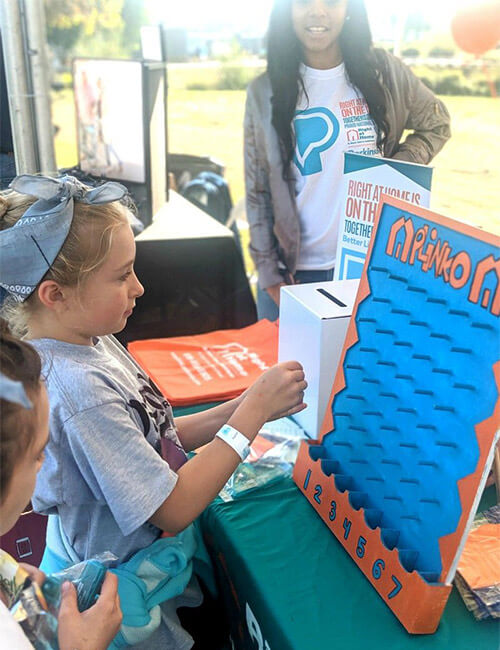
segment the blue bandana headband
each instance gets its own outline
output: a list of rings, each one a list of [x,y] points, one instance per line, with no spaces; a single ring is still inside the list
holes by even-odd
[[[21,175],[13,180],[9,187],[20,193],[34,196],[38,199],[12,227],[0,232],[0,288],[13,296],[16,301],[23,302],[30,296],[54,262],[66,240],[72,223],[74,211],[74,201],[97,205],[118,201],[127,194],[127,189],[121,184],[114,182],[107,182],[95,188],[89,188],[72,176],[64,176],[58,179],[43,176]]]
[[[0,373],[0,399],[21,405],[25,408],[29,409],[33,406],[27,395],[22,382],[13,380],[9,378],[2,373]]]

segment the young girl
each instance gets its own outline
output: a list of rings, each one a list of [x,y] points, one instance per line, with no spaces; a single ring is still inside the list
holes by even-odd
[[[151,609],[151,620],[143,631],[127,622],[136,619],[120,578],[119,590],[124,617],[121,642],[135,644],[151,634],[140,648],[190,648],[193,640],[179,626],[174,609],[181,604],[200,604],[199,590],[190,578],[194,545],[191,523],[210,503],[245,456],[254,437],[267,420],[303,410],[304,373],[296,361],[273,366],[242,397],[203,413],[179,418],[174,422],[170,405],[142,370],[110,334],[121,331],[143,289],[133,271],[135,244],[125,211],[119,202],[126,189],[112,182],[91,190],[68,176],[59,180],[23,176],[12,182],[17,193],[8,194],[3,223],[12,227],[0,232],[0,285],[13,296],[16,308],[10,309],[12,321],[21,327],[46,362],[46,379],[51,406],[50,441],[47,447],[47,460],[40,473],[33,503],[37,510],[50,515],[44,565],[74,562],[108,550],[115,554],[127,571],[139,572],[143,554],[160,552],[162,558],[179,544],[185,556],[176,582],[165,580],[155,591],[157,603],[159,587],[166,600],[161,613],[163,624],[152,634],[161,616]],[[187,462],[185,453],[203,446],[202,450]],[[163,530],[174,538],[158,540]],[[18,192],[33,196],[29,200]]]
[[[250,250],[259,274],[258,310],[259,318],[277,319],[280,288],[285,283],[324,281],[333,277],[342,198],[343,155],[346,151],[368,155],[377,155],[424,164],[429,163],[450,137],[449,116],[445,107],[402,62],[384,50],[374,48],[363,0],[274,0],[268,32],[267,72],[251,83],[248,90],[245,117],[245,175],[247,211],[251,237]],[[403,141],[405,129],[411,130]]]
[[[39,356],[31,346],[11,336],[4,321],[0,321],[0,484],[1,491],[0,508],[0,535],[7,533],[14,525],[32,496],[37,473],[41,468],[48,439],[49,410],[46,390],[40,378],[41,364]],[[121,620],[116,577],[108,572],[97,604],[80,615],[77,607],[75,589],[69,582],[64,585],[58,621],[58,638],[60,650],[87,649],[104,650],[118,631]],[[4,604],[7,596],[0,591],[0,637],[10,650],[24,650],[32,647]],[[22,564],[32,579],[42,585],[45,576],[35,568]]]

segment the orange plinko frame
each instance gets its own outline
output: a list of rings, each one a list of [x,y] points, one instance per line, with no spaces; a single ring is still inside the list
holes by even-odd
[[[401,565],[397,548],[390,550],[382,542],[380,530],[367,525],[363,508],[354,508],[350,501],[348,489],[342,492],[336,488],[334,473],[320,460],[323,437],[334,429],[332,407],[335,396],[346,387],[344,364],[346,353],[359,340],[356,323],[356,315],[360,304],[370,293],[367,271],[376,237],[380,216],[385,205],[389,205],[490,244],[494,247],[500,247],[500,237],[476,229],[392,197],[383,196],[379,205],[376,221],[356,301],[323,424],[319,441],[306,441],[302,443],[294,470],[294,479],[299,488],[389,607],[408,631],[414,634],[429,634],[436,630],[451,590],[450,575],[457,561],[466,532],[477,506],[478,494],[485,480],[485,468],[489,462],[500,421],[500,399],[497,399],[493,414],[475,427],[480,456],[475,471],[457,482],[463,513],[455,531],[439,540],[443,569],[438,583],[429,584],[415,571],[409,572]],[[500,361],[493,366],[496,384],[500,392]]]

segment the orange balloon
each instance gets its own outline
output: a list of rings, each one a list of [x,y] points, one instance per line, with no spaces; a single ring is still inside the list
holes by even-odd
[[[466,52],[474,54],[478,56],[495,47],[500,40],[500,1],[494,1],[484,2],[473,7],[463,9],[456,14],[452,21],[451,28],[452,34],[457,45]]]

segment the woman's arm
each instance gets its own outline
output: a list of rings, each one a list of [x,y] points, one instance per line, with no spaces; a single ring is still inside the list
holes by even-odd
[[[420,81],[415,77],[412,83],[414,100],[411,105],[411,109],[405,127],[412,131],[400,145],[398,151],[393,157],[398,159],[425,164],[430,163],[451,136],[450,123],[450,117],[446,106]]]
[[[274,219],[269,184],[268,167],[265,160],[265,152],[259,150],[259,145],[256,133],[260,116],[251,86],[247,93],[244,123],[244,154],[246,205],[246,214],[250,229],[250,245],[249,250],[258,272],[260,286],[264,289],[283,282],[278,265],[279,258],[277,241],[273,231]]]
[[[422,81],[416,77],[409,67],[395,57],[386,54],[391,82],[391,93],[395,114],[394,121],[401,137],[403,129],[411,131],[402,142],[394,142],[394,150],[388,155],[392,158],[423,164],[428,164],[442,148],[451,136],[450,125],[450,116],[446,107]],[[404,120],[400,121],[402,115]]]

